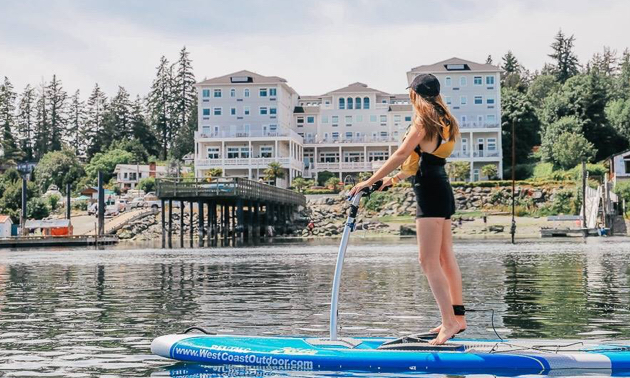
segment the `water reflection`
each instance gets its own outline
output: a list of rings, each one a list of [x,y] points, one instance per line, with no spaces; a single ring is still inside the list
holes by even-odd
[[[286,243],[253,247],[185,250],[101,250],[0,251],[0,373],[9,376],[84,376],[108,374],[120,376],[170,375],[182,366],[150,355],[149,343],[156,336],[180,331],[192,325],[200,325],[223,333],[301,335],[325,336],[328,331],[328,300],[336,253],[336,244],[318,245]],[[456,249],[463,273],[465,298],[470,308],[496,310],[495,327],[506,337],[602,337],[629,338],[630,267],[628,263],[630,243],[610,240],[596,243],[524,243],[514,246],[493,242],[457,244]],[[437,323],[439,314],[417,260],[417,251],[413,241],[378,243],[353,239],[346,262],[340,298],[340,333],[344,335],[389,336],[425,330]],[[490,313],[473,311],[469,317],[468,337],[493,337]],[[304,376],[304,372],[285,373],[281,375]]]

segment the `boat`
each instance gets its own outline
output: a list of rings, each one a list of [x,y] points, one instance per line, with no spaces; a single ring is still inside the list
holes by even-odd
[[[361,197],[378,189],[381,184],[377,183],[372,188],[367,188],[350,198],[350,208],[339,248],[332,288],[330,314],[330,335],[326,338],[302,336],[270,336],[224,335],[214,334],[200,327],[192,327],[183,333],[158,337],[151,343],[151,349],[154,354],[179,361],[215,365],[234,365],[277,370],[366,372],[455,373],[459,374],[480,373],[507,375],[538,374],[587,371],[602,375],[630,373],[630,341],[608,340],[571,340],[519,339],[505,340],[497,333],[497,339],[470,339],[455,337],[441,345],[430,345],[428,341],[435,335],[412,335],[400,338],[350,337],[338,337],[337,321],[337,305],[343,262],[350,234],[354,229]],[[201,331],[201,334],[187,331]]]

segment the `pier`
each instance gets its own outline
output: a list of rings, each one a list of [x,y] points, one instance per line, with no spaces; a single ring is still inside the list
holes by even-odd
[[[266,235],[273,236],[274,232],[269,235],[269,230],[275,230],[275,234],[282,234],[294,220],[294,215],[300,206],[306,206],[306,196],[293,191],[242,178],[184,179],[156,179],[156,193],[161,203],[162,248],[173,248],[173,202],[179,202],[180,246],[184,247],[184,211],[189,211],[189,237],[190,247],[194,247],[193,220],[193,213],[195,206],[198,214],[198,247],[217,243],[221,240],[226,243],[229,239],[253,240]]]

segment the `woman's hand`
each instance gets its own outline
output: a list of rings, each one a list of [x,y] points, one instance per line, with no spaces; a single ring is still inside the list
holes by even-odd
[[[357,183],[351,190],[350,190],[348,195],[350,196],[354,196],[355,194],[359,192],[363,189],[367,187],[370,187],[372,184],[369,183],[369,180],[368,180]]]
[[[394,185],[393,178],[394,177],[384,177],[382,180],[382,185],[376,190],[381,191],[387,187],[390,186]]]

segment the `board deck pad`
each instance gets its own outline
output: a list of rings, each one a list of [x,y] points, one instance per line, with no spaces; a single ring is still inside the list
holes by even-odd
[[[373,371],[384,372],[403,372],[500,373],[539,374],[568,369],[593,371],[600,375],[630,373],[630,340],[556,340],[534,339],[490,340],[457,338],[446,342],[444,349],[432,350],[398,350],[378,349],[382,344],[396,340],[392,338],[342,338],[336,341],[305,337],[270,337],[219,335],[173,334],[156,338],[151,345],[152,352],[160,356],[182,361],[216,365],[244,365],[283,370]]]

